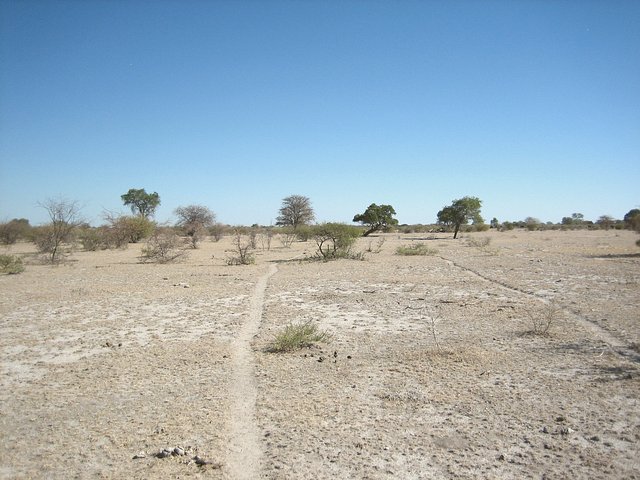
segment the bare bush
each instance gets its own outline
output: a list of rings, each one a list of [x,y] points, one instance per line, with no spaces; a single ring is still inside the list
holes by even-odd
[[[270,251],[271,249],[272,240],[274,235],[272,228],[267,228],[257,236],[260,244],[263,251]]]
[[[481,249],[488,246],[491,242],[491,238],[489,237],[483,237],[479,238],[469,237],[467,240],[467,245],[473,247],[479,248]]]
[[[378,237],[377,241],[376,242],[374,247],[372,238],[369,240],[368,245],[366,251],[370,253],[376,253],[374,254],[380,253],[384,244],[387,238],[383,237]]]
[[[142,254],[140,258],[143,263],[150,262],[163,264],[177,261],[186,258],[187,254],[184,242],[181,238],[174,233],[168,232],[157,232],[149,238],[146,244],[141,251]]]
[[[290,248],[293,243],[297,239],[297,235],[292,229],[284,227],[280,231],[278,237],[282,245],[286,248]]]
[[[562,309],[554,302],[552,301],[545,304],[541,311],[529,311],[527,312],[530,322],[531,328],[529,333],[536,335],[548,335],[551,329],[557,322],[562,314]]]
[[[34,241],[40,253],[44,253],[49,263],[56,263],[60,261],[68,251],[62,249],[63,244],[70,244],[73,239],[73,234],[74,230],[81,222],[79,215],[80,208],[77,202],[64,199],[49,199],[38,205],[46,210],[50,218],[50,223],[38,229],[34,237]]]
[[[207,230],[215,224],[215,214],[207,207],[200,205],[191,205],[183,207],[179,207],[175,209],[175,213],[178,217],[177,225],[190,239],[191,245],[195,250],[199,241],[207,234]]]
[[[247,236],[242,234],[241,230],[236,230],[234,234],[233,245],[234,249],[229,252],[233,254],[227,258],[227,265],[249,265],[255,263],[255,257],[251,252],[253,249],[251,239]]]
[[[208,230],[209,234],[215,242],[217,242],[221,240],[225,233],[226,229],[225,225],[218,223],[213,224]]]

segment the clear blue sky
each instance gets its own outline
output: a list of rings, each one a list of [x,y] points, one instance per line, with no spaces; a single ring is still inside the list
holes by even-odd
[[[593,221],[605,213],[619,218],[640,202],[640,1],[537,0],[471,1],[269,1],[90,1],[0,1],[0,220],[26,216],[34,225],[47,220],[37,201],[60,196],[81,202],[85,218],[100,225],[103,210],[127,212],[119,197],[132,187],[159,192],[162,203],[156,216],[159,221],[171,220],[175,207],[198,203],[212,208],[221,222],[232,224],[274,223],[283,197],[293,194],[310,196],[319,221],[349,221],[373,202],[394,205],[399,223],[431,223],[442,207],[467,194],[482,198],[484,219],[519,220],[531,215],[550,222],[579,211]]]

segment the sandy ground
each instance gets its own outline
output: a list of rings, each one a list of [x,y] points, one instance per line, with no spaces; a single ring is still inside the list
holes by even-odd
[[[76,252],[66,264],[56,267],[32,264],[20,275],[0,276],[0,478],[160,478],[371,479],[536,478],[557,479],[640,478],[640,257],[632,231],[523,232],[472,233],[455,242],[447,235],[385,235],[380,253],[367,253],[365,261],[342,260],[326,263],[298,260],[314,252],[312,241],[285,248],[275,238],[269,251],[258,251],[256,266],[232,267],[224,264],[230,238],[203,244],[182,263],[169,265],[139,264],[139,245],[124,251]],[[333,335],[331,343],[288,354],[266,353],[267,345],[286,323],[309,320]],[[532,318],[543,318],[550,302],[559,306],[549,336],[531,335]],[[394,255],[397,246],[424,241],[438,253],[417,257]],[[359,250],[376,249],[380,237],[359,240]],[[19,244],[9,250],[15,254],[32,252],[32,246]],[[159,459],[159,451],[177,451]]]

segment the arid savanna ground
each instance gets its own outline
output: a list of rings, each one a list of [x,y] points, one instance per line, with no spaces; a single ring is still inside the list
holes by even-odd
[[[635,233],[626,231],[516,231],[466,234],[456,241],[448,234],[390,234],[358,240],[357,249],[366,252],[365,260],[308,261],[315,248],[313,241],[295,243],[287,249],[274,237],[270,250],[258,249],[255,266],[226,266],[231,237],[204,242],[181,263],[161,265],[139,263],[140,244],[124,250],[74,253],[66,263],[54,267],[36,263],[33,254],[23,274],[0,276],[0,478],[69,478],[372,479],[534,478],[559,479],[640,478],[640,256]],[[291,353],[269,353],[266,348],[281,329],[290,322],[311,322],[331,334],[331,342]],[[435,251],[425,256],[398,256],[395,248],[422,241]],[[532,334],[533,323],[550,317],[552,323],[547,335]],[[1,251],[19,255],[34,252],[30,244],[19,244]]]

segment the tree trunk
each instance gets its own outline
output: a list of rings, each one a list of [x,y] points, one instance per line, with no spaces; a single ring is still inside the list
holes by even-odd
[[[458,231],[459,233],[460,226],[461,225],[457,224],[455,226],[454,233],[454,237],[452,238],[456,239],[457,237]]]

